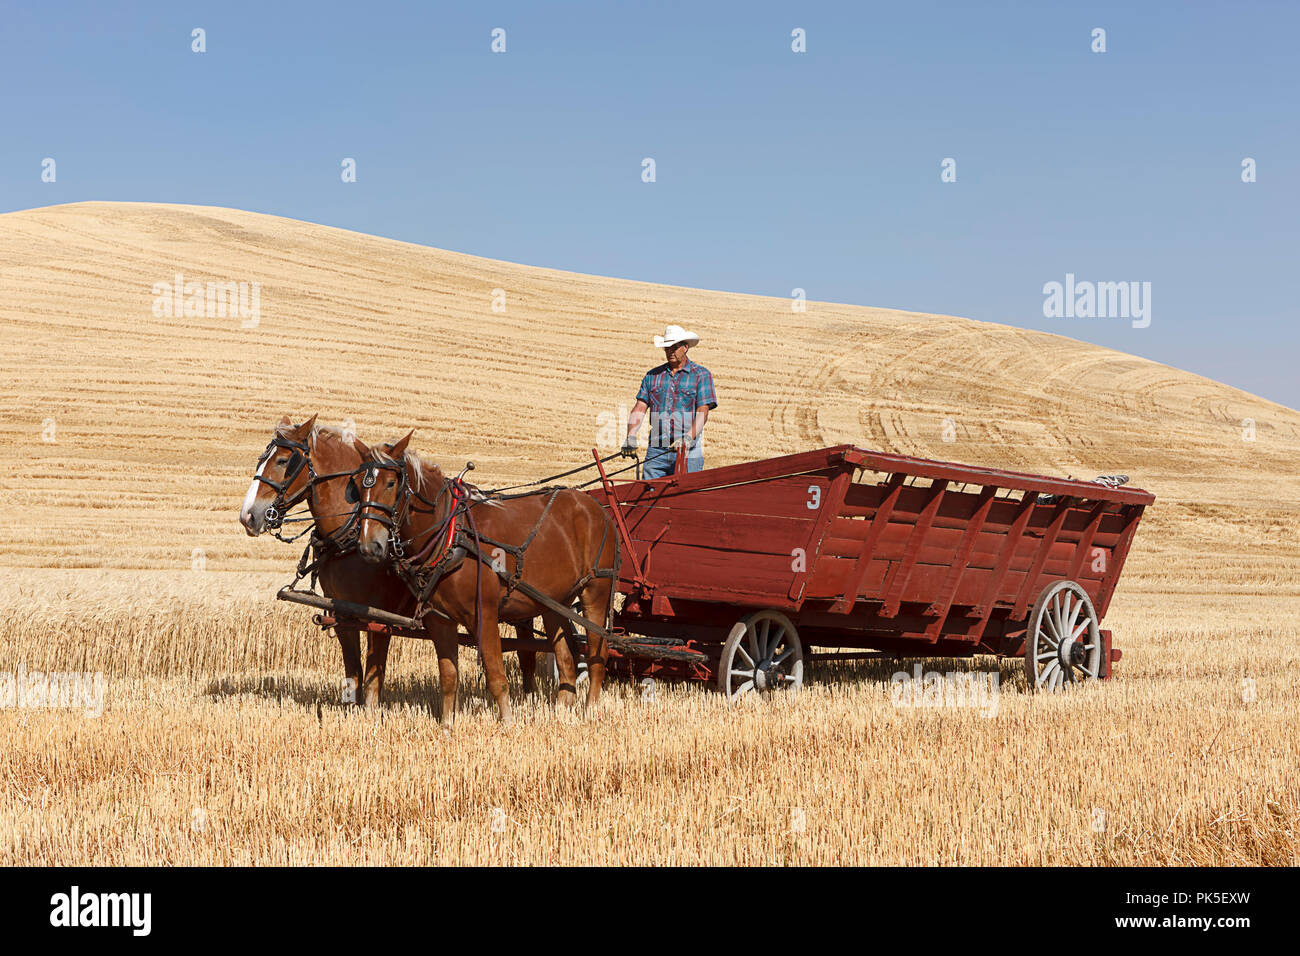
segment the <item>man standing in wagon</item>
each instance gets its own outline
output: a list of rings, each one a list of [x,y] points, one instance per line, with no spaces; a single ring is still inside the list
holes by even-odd
[[[711,373],[704,367],[688,359],[686,352],[700,340],[698,335],[677,325],[668,325],[663,336],[654,336],[654,346],[664,350],[666,362],[650,370],[643,378],[635,405],[629,415],[628,429],[623,449],[624,455],[634,455],[637,447],[636,435],[647,410],[650,414],[650,434],[643,476],[646,480],[671,474],[675,466],[677,446],[686,444],[688,472],[694,472],[703,469],[702,432],[710,412],[717,404]]]

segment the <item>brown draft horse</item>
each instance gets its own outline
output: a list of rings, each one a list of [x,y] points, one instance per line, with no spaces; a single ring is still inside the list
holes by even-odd
[[[427,600],[431,618],[440,611],[476,635],[481,650],[489,695],[496,701],[502,722],[508,724],[512,717],[497,623],[530,621],[539,614],[553,648],[560,679],[557,700],[572,707],[576,700],[576,664],[565,636],[567,619],[501,579],[496,569],[567,607],[577,596],[585,618],[608,628],[614,577],[597,570],[617,568],[617,538],[610,519],[594,498],[575,489],[553,489],[525,495],[488,497],[460,481],[447,479],[436,465],[424,463],[407,448],[411,435],[381,451],[356,443],[363,457],[359,551],[365,559],[387,566],[389,556],[427,554],[426,564],[437,564],[445,553],[455,557],[455,541],[473,542],[478,536],[483,562],[471,556],[457,564],[450,562]],[[457,648],[454,642],[437,643],[445,724],[454,710],[457,682]],[[608,649],[600,634],[587,632],[588,706],[599,700]],[[522,547],[522,568],[516,551]]]
[[[322,593],[327,597],[370,605],[408,616],[416,606],[406,585],[387,568],[363,559],[348,540],[355,532],[359,496],[353,475],[361,463],[361,454],[339,431],[315,424],[316,417],[296,427],[283,417],[259,463],[240,511],[240,522],[251,537],[275,528],[291,507],[306,499],[315,522],[316,535],[324,539],[326,552],[318,571]],[[335,628],[341,646],[346,676],[345,699],[352,697],[358,705],[375,706],[380,703],[391,636],[369,632],[364,680],[362,672],[359,627],[342,625]],[[456,634],[453,626],[437,620],[437,628]]]

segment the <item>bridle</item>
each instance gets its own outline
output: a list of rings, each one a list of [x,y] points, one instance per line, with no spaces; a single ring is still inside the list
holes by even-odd
[[[370,461],[364,463],[359,470],[361,477],[359,484],[362,491],[357,512],[358,530],[366,519],[376,521],[388,530],[390,542],[395,556],[399,558],[404,557],[404,546],[400,536],[400,529],[408,513],[412,489],[407,481],[405,463]],[[380,471],[394,471],[397,489],[392,506],[371,500],[364,491],[375,487]],[[366,513],[372,509],[379,514]]]
[[[266,510],[264,519],[267,527],[273,530],[280,528],[289,510],[303,500],[311,487],[311,481],[290,501],[286,501],[285,494],[305,465],[309,470],[309,476],[315,477],[311,467],[309,451],[307,444],[276,434],[257,461],[257,467],[252,477],[271,488],[277,496]],[[291,456],[285,470],[284,479],[278,483],[262,475],[262,467],[278,448],[290,449]]]
[[[271,488],[277,496],[266,510],[264,520],[267,528],[277,535],[285,520],[305,520],[312,523],[302,532],[285,540],[293,541],[314,528],[314,519],[288,519],[288,514],[293,508],[309,497],[314,496],[316,484],[338,478],[355,476],[359,469],[323,474],[316,474],[311,458],[310,449],[307,443],[276,435],[259,458],[253,478]],[[291,455],[282,481],[277,482],[261,474],[263,463],[274,453],[276,448],[290,449]],[[327,537],[339,545],[359,528],[359,508],[354,508],[345,524]],[[286,494],[305,466],[309,478],[300,491],[286,500]]]
[[[397,484],[396,494],[392,505],[367,499],[363,493],[356,515],[358,529],[366,518],[377,522],[388,530],[394,558],[399,561],[405,558],[407,548],[415,545],[417,538],[404,542],[401,537],[401,529],[406,522],[414,499],[427,506],[435,514],[445,494],[451,497],[446,517],[435,526],[420,534],[430,536],[430,544],[445,530],[448,548],[454,532],[456,517],[471,496],[460,477],[445,478],[436,498],[431,500],[410,484],[404,462],[368,461],[357,471],[362,475],[359,484],[362,489],[375,488],[380,471],[395,471]],[[416,559],[422,561],[426,547]],[[366,509],[372,509],[378,514],[368,514]]]

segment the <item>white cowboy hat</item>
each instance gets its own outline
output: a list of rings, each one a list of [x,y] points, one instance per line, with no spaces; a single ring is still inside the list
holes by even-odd
[[[695,332],[684,330],[680,325],[668,325],[663,336],[654,335],[654,344],[655,348],[667,348],[684,342],[693,346],[699,342],[699,337]]]

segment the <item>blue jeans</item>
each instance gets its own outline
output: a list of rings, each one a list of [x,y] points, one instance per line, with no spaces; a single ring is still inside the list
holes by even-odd
[[[672,474],[676,463],[676,449],[651,446],[647,450],[646,458],[642,471],[642,479],[649,480],[666,476]],[[704,466],[702,449],[697,441],[694,447],[688,448],[687,467],[688,473],[702,470]]]

